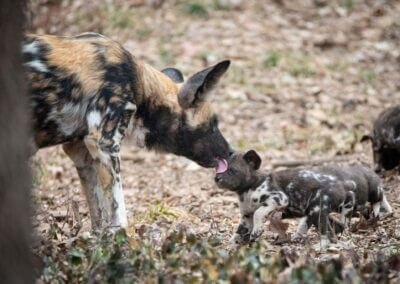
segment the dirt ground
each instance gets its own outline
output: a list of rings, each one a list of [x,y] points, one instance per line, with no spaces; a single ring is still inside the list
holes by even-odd
[[[358,142],[362,135],[369,131],[373,119],[383,109],[400,101],[400,1],[349,0],[339,1],[320,0],[290,1],[286,0],[264,1],[225,0],[215,1],[120,1],[33,1],[30,30],[34,32],[72,35],[87,31],[99,32],[119,41],[135,56],[161,69],[172,65],[187,75],[223,59],[232,59],[231,67],[211,98],[219,116],[221,131],[236,150],[256,149],[262,156],[264,170],[271,170],[277,161],[346,158],[348,163],[363,163],[371,166],[371,152],[369,143],[362,144]],[[200,236],[218,236],[225,247],[239,220],[239,213],[236,195],[217,188],[213,181],[214,171],[202,168],[184,158],[149,152],[127,143],[123,149],[122,176],[131,234],[143,229],[155,245],[160,244],[169,230],[182,227]],[[42,242],[47,241],[51,232],[57,242],[65,242],[77,235],[87,234],[90,226],[88,212],[75,169],[60,147],[39,150],[34,159],[35,182],[34,195],[37,206],[35,225]],[[361,224],[355,232],[346,231],[340,239],[354,249],[342,248],[323,253],[310,248],[319,241],[317,233],[312,230],[305,244],[286,243],[274,246],[275,234],[266,223],[263,239],[271,254],[284,248],[322,259],[333,256],[357,254],[363,262],[372,256],[371,252],[398,250],[400,240],[400,201],[398,191],[400,177],[397,172],[385,173],[384,181],[386,192],[395,212],[394,217],[384,219],[375,224]],[[293,233],[297,220],[290,220],[289,232]]]

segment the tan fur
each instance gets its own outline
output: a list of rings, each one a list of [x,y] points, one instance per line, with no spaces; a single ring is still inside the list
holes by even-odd
[[[39,39],[48,44],[51,48],[48,57],[49,63],[69,71],[75,75],[81,84],[86,94],[91,94],[99,89],[102,83],[103,69],[100,68],[98,60],[96,60],[96,51],[94,46],[83,40],[77,40],[46,35],[44,36],[38,36]],[[109,48],[118,48],[113,46]],[[114,46],[118,46],[116,42]]]
[[[170,108],[175,112],[180,112],[181,108],[179,105],[177,97],[178,90],[178,86],[168,77],[161,72],[148,65],[144,63],[139,63],[139,69],[141,72],[140,77],[143,84],[143,90],[145,95],[150,101],[152,105],[159,106],[163,105]]]
[[[200,125],[209,121],[213,113],[212,109],[211,104],[207,102],[204,102],[196,108],[192,108],[187,110],[187,114],[188,124],[193,127],[199,126]]]

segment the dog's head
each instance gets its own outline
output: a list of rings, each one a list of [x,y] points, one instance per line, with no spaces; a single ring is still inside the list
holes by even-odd
[[[398,105],[386,109],[382,111],[374,122],[371,133],[362,137],[361,142],[366,141],[371,141],[372,145],[374,165],[376,172],[380,172],[382,169],[387,170],[391,170],[400,164],[400,106]]]
[[[236,153],[232,155],[228,161],[228,166],[225,172],[217,172],[215,177],[215,181],[218,187],[230,190],[239,193],[248,189],[254,186],[255,182],[257,182],[258,173],[257,171],[261,164],[261,159],[254,149],[244,153]]]
[[[223,61],[215,65],[207,68],[189,77],[187,81],[183,83],[183,77],[179,70],[172,68],[164,69],[162,72],[169,77],[176,83],[182,83],[178,90],[178,101],[181,108],[180,121],[176,137],[175,154],[184,156],[196,162],[203,167],[216,167],[217,171],[221,171],[227,168],[227,160],[232,151],[228,143],[221,133],[218,127],[218,115],[212,110],[210,102],[207,100],[208,96],[217,84],[219,80],[229,67],[231,61]]]
[[[371,134],[362,136],[361,142],[367,141],[371,141],[372,146],[374,167],[375,172],[379,173],[383,170],[391,170],[400,165],[400,141],[396,141],[389,132],[385,131],[378,133],[374,131]]]

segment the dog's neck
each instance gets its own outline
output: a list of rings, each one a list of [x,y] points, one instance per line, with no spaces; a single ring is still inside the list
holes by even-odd
[[[178,84],[174,83],[170,78],[163,73],[154,68],[146,63],[138,62],[139,77],[141,84],[141,95],[137,99],[137,104],[140,104],[147,100],[151,105],[158,106],[166,106],[170,108],[174,112],[179,112],[181,108],[178,102],[178,92],[179,88]]]
[[[129,135],[138,146],[156,150],[175,153],[176,151],[176,138],[179,128],[182,124],[183,117],[182,110],[177,100],[178,85],[173,82],[169,77],[147,64],[136,60],[135,67],[138,76],[138,80],[132,83],[140,85],[135,90],[134,98],[137,108],[134,118],[131,122]]]
[[[265,172],[259,171],[258,171],[251,177],[251,181],[245,186],[242,186],[235,189],[235,191],[238,195],[242,195],[242,194],[247,192],[251,190],[256,190],[268,177],[268,176]]]

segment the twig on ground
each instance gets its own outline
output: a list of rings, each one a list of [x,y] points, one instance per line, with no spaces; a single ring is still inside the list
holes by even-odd
[[[324,158],[312,160],[295,160],[279,161],[275,161],[271,163],[271,164],[273,168],[282,167],[295,167],[303,165],[315,165],[327,163],[332,162],[344,162],[349,161],[355,157],[352,156],[342,156],[338,157]]]

